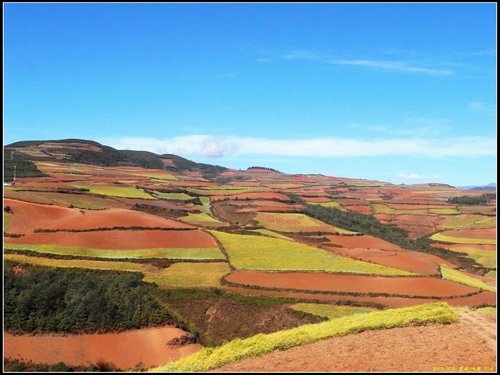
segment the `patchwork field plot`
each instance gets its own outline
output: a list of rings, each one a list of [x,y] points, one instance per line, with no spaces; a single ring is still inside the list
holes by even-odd
[[[88,189],[90,194],[102,195],[106,196],[119,197],[131,198],[152,199],[156,199],[144,191],[140,189],[133,187],[109,186],[87,185],[79,185],[75,187]]]
[[[412,278],[406,277],[393,277],[315,273],[282,272],[278,273],[239,270],[233,272],[224,279],[229,282],[242,285],[270,288],[339,293],[356,294],[376,294],[394,296],[421,297],[431,297],[440,298],[456,296],[462,296],[479,291],[478,288],[464,285],[449,281],[431,277]]]
[[[441,233],[436,233],[429,238],[439,242],[451,243],[466,244],[496,244],[496,239],[484,238],[480,238],[458,237],[445,235]]]
[[[350,258],[338,256],[321,249],[291,241],[275,238],[260,236],[232,234],[215,231],[210,231],[222,245],[229,256],[229,262],[238,269],[261,270],[283,270],[316,271],[359,273],[387,275],[411,275],[411,272],[355,260]]]
[[[325,232],[349,235],[353,235],[356,233],[345,229],[332,226],[302,214],[280,213],[258,213],[254,219],[261,225],[267,229],[282,232]]]
[[[483,281],[459,271],[454,269],[449,268],[445,266],[441,266],[441,272],[444,279],[451,280],[461,284],[468,285],[473,287],[482,289],[487,291],[496,292],[496,288],[494,285],[488,284]]]
[[[73,246],[87,248],[95,248],[115,250],[158,248],[217,248],[217,244],[211,236],[197,228],[196,230],[119,230],[76,232],[35,233],[19,238],[8,238],[8,243],[37,245],[42,244],[48,244],[62,246]]]
[[[170,288],[201,288],[216,287],[220,286],[220,279],[225,275],[230,273],[230,269],[227,263],[219,262],[209,263],[176,263],[161,271],[156,275],[149,275],[145,279],[145,281],[153,282],[161,287]]]
[[[440,224],[438,229],[442,230],[451,229],[462,229],[485,228],[490,228],[496,226],[496,218],[491,216],[475,215],[473,214],[469,215],[463,214],[458,216],[450,216],[446,217],[444,221]]]
[[[81,257],[87,257],[109,259],[164,259],[203,260],[223,260],[225,258],[219,248],[155,248],[135,249],[123,250],[94,248],[75,246],[32,244],[21,244],[5,243],[4,248],[11,250],[25,250],[42,254],[50,254]]]

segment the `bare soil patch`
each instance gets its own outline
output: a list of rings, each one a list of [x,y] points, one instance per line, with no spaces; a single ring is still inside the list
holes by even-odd
[[[370,331],[325,340],[282,351],[278,351],[259,357],[253,358],[227,365],[212,372],[385,372],[494,372],[496,368],[496,349],[490,345],[491,341],[485,341],[481,333],[491,334],[496,331],[496,318],[485,326],[480,312],[467,313],[471,318],[462,317],[460,322],[449,325],[397,328],[386,330]]]
[[[196,344],[189,344],[182,346],[174,346],[166,344],[172,340],[186,335],[186,332],[174,327],[162,327],[158,328],[148,328],[117,333],[73,335],[13,335],[4,332],[4,357],[37,363],[46,363],[50,364],[61,362],[74,366],[84,366],[102,361],[112,363],[123,370],[136,367],[146,368],[170,362],[192,353],[200,349],[202,345]]]

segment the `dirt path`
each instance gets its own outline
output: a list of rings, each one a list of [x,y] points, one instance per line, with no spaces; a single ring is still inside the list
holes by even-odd
[[[222,367],[214,372],[365,372],[369,371],[388,372],[493,372],[496,368],[496,315],[477,312],[460,312],[460,322],[449,325],[397,328],[386,330],[368,331],[353,335],[333,338],[283,351],[277,351],[264,356],[245,360]]]

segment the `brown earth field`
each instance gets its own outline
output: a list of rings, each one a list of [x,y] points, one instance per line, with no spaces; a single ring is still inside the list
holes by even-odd
[[[415,252],[404,250],[381,250],[374,248],[344,248],[333,247],[326,249],[335,254],[382,265],[396,268],[411,272],[428,275],[439,275],[439,264],[445,264],[453,267],[453,265],[433,255],[429,254]]]
[[[369,331],[328,339],[282,351],[275,351],[269,354],[229,364],[212,372],[446,372],[496,372],[496,315],[478,312],[460,312],[460,322],[447,325],[434,325]]]
[[[477,307],[486,305],[489,306],[496,306],[496,294],[488,291],[483,291],[473,295],[464,297],[455,297],[439,299],[437,298],[422,298],[394,297],[376,296],[376,297],[312,293],[296,291],[284,291],[255,289],[223,285],[222,289],[235,293],[252,296],[262,296],[273,297],[294,298],[309,302],[329,303],[373,307],[388,307],[395,308],[413,306],[426,303],[445,301],[451,305],[459,307],[462,306]]]
[[[455,296],[461,296],[479,291],[478,289],[446,280],[429,277],[390,277],[319,273],[283,272],[277,273],[238,270],[225,277],[227,281],[238,284],[272,288],[348,293],[381,293],[400,296],[425,297],[434,297],[439,298]]]
[[[155,327],[116,333],[73,335],[57,335],[53,334],[31,335],[14,335],[4,332],[4,358],[15,359],[27,362],[52,364],[63,362],[71,366],[85,366],[102,362],[112,363],[120,369],[145,368],[156,366],[173,361],[195,352],[202,347],[198,344],[191,344],[180,346],[166,345],[171,340],[182,336],[187,333],[175,327]]]
[[[33,234],[18,238],[5,238],[6,242],[18,244],[44,244],[68,246],[74,246],[103,249],[114,249],[118,250],[133,249],[162,248],[214,248],[218,247],[214,239],[208,234],[198,229],[194,230],[117,230],[77,232],[33,233]]]
[[[393,203],[388,203],[387,206],[393,209],[398,210],[403,210],[424,209],[431,209],[454,208],[454,206],[442,204],[415,204]]]
[[[492,239],[496,239],[496,228],[488,228],[486,229],[466,229],[452,230],[448,230],[441,232],[441,234],[454,237],[477,238]]]

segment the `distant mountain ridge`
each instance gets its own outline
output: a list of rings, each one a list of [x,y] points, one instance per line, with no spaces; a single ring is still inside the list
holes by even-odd
[[[462,190],[496,190],[497,186],[495,182],[485,185],[471,186],[458,186],[457,188],[461,189]]]

